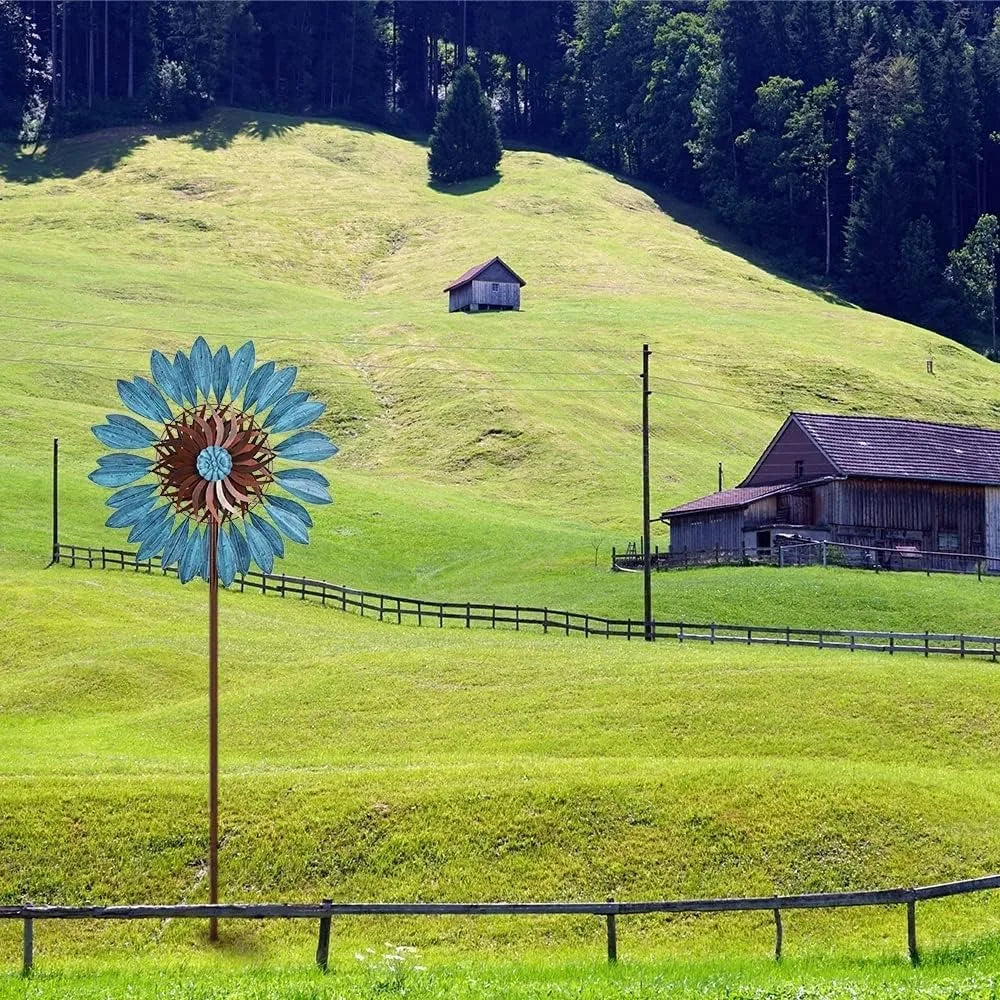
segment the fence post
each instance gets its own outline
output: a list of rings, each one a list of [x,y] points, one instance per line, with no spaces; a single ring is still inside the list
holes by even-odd
[[[960,638],[960,658],[964,659],[965,653],[965,637],[963,634]]]
[[[924,649],[925,654],[925,658],[929,656],[929,632],[925,629],[925,651]]]
[[[608,961],[611,965],[617,963],[617,940],[616,917],[615,913],[609,912],[606,919],[607,925],[607,949]],[[607,901],[609,904],[614,903],[613,897],[609,897]]]
[[[331,916],[324,916],[320,918],[319,927],[319,934],[316,955],[316,963],[320,970],[325,973],[328,969],[329,946],[331,927]],[[322,906],[332,905],[332,899],[322,899]]]
[[[783,934],[783,930],[781,914],[779,909],[776,907],[773,911],[775,926],[775,960],[780,961],[782,957]]]
[[[590,618],[589,613],[586,613],[585,616],[584,634],[586,638],[590,636]]]
[[[467,629],[471,627],[471,617],[470,604],[471,603],[467,602],[466,607],[466,621],[465,626]]]
[[[31,974],[33,967],[33,920],[30,916],[23,919],[23,956],[22,975],[26,977]]]
[[[827,567],[827,544],[826,540],[822,540],[822,564],[824,568]]]
[[[907,902],[907,934],[909,957],[911,962],[914,966],[918,965],[920,961],[917,943],[915,915],[915,898],[913,894],[913,890],[910,890],[910,897]]]
[[[384,595],[380,594],[379,597],[379,620],[381,623],[384,619]]]
[[[543,634],[547,634],[548,624],[548,609],[544,607],[543,612]]]
[[[716,625],[714,621],[710,625],[710,644],[715,644],[715,637]]]

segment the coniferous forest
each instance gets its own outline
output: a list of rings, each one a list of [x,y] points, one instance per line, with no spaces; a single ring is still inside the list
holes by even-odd
[[[843,289],[868,307],[940,330],[996,356],[995,274],[1000,206],[1000,3],[791,0],[787,2],[545,2],[437,0],[433,2],[174,2],[170,0],[0,0],[0,137],[32,147],[46,139],[117,124],[169,123],[197,117],[213,104],[305,115],[349,117],[408,134],[429,132],[452,79],[466,59],[477,71],[507,143],[541,146],[577,156],[707,207],[749,244],[764,251],[786,271]]]

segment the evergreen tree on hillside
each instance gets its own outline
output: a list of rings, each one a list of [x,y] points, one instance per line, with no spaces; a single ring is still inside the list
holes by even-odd
[[[997,277],[996,260],[1000,247],[1000,225],[996,216],[984,213],[979,219],[960,248],[951,252],[945,274],[946,281],[956,289],[970,321],[983,334],[989,334],[992,344],[990,356],[997,361],[996,314],[995,301]]]
[[[451,183],[489,175],[495,172],[502,155],[500,136],[493,113],[482,90],[478,76],[470,65],[465,65],[458,71],[442,108],[437,117],[431,138],[428,158],[430,175],[434,181]]]

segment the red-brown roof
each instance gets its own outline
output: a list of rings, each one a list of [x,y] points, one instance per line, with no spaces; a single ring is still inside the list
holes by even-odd
[[[978,427],[885,417],[794,413],[790,416],[800,425],[842,475],[898,479],[916,479],[982,485],[1000,485],[1000,430]]]
[[[796,490],[825,481],[828,477],[822,479],[806,480],[790,483],[751,487],[739,487],[721,491],[683,504],[663,512],[660,519],[667,519],[674,515],[739,508],[745,507],[753,502],[772,495]]]
[[[513,271],[498,255],[489,260],[468,270],[443,289],[444,293],[456,289],[473,280],[481,273],[493,264],[498,263],[509,272],[512,277],[523,287],[526,283],[522,278]]]

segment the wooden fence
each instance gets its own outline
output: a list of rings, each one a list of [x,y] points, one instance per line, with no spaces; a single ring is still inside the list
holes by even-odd
[[[332,917],[352,916],[428,916],[461,915],[467,916],[590,915],[605,918],[608,962],[617,962],[618,917],[636,914],[771,911],[775,926],[775,959],[781,959],[783,948],[782,910],[904,905],[906,909],[908,954],[913,965],[919,962],[916,925],[916,902],[1000,888],[1000,874],[922,887],[745,898],[716,898],[656,901],[555,902],[421,903],[335,903],[328,899],[315,903],[290,903],[148,904],[113,906],[18,905],[0,907],[0,919],[14,919],[23,921],[23,973],[30,974],[34,964],[34,922],[44,920],[111,919],[115,920],[197,918],[270,919],[319,919],[316,963],[325,971],[327,967]]]
[[[611,618],[541,607],[463,602],[436,602],[360,590],[308,578],[252,571],[236,578],[230,590],[254,590],[287,598],[312,599],[333,607],[401,625],[404,621],[424,626],[510,627],[518,631],[529,628],[566,635],[577,634],[592,638],[644,640],[646,626],[641,618]],[[1000,647],[1000,637],[949,633],[814,629],[734,624],[654,621],[653,638],[686,642],[730,643],[881,652],[987,657],[996,663]],[[126,570],[138,573],[176,574],[175,567],[164,570],[156,560],[138,562],[134,553],[125,550],[56,544],[52,561],[75,567]]]
[[[651,568],[656,571],[702,568],[716,566],[773,566],[777,567],[810,566],[835,566],[882,571],[900,571],[976,575],[978,579],[1000,573],[1000,558],[970,553],[923,550],[914,545],[876,546],[818,540],[782,541],[767,548],[746,547],[737,549],[716,548],[700,550],[660,551],[658,547],[650,553]],[[616,571],[641,572],[643,567],[642,547],[633,545],[623,552],[612,549],[611,568]]]

